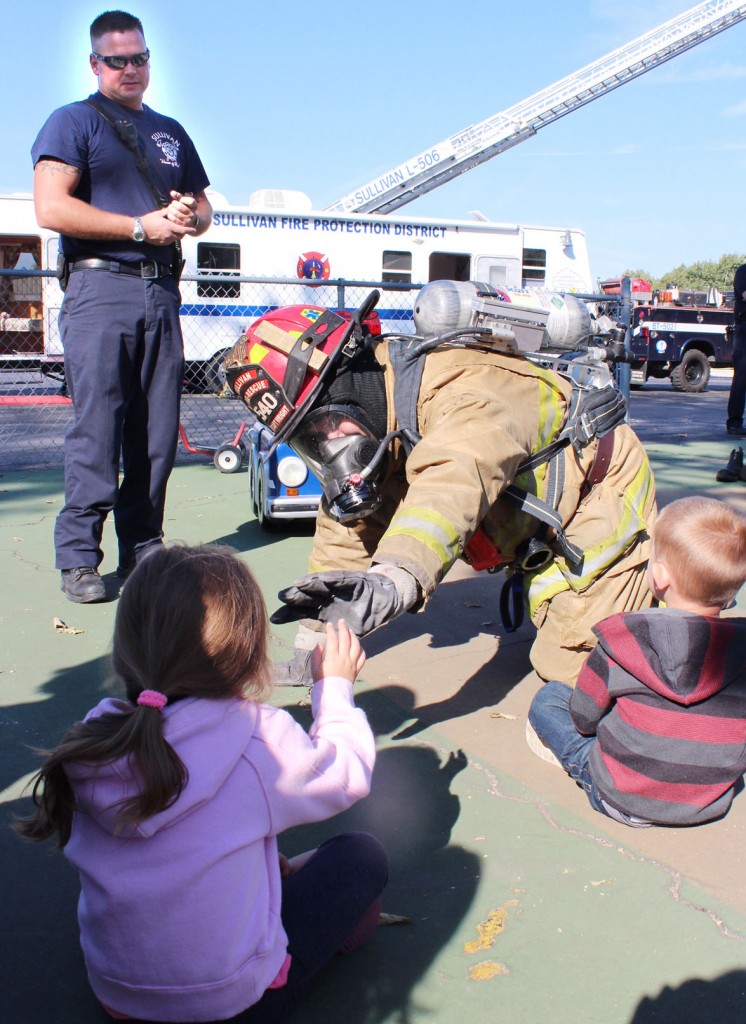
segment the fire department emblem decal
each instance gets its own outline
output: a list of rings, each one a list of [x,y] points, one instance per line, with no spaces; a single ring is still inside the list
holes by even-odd
[[[152,135],[153,140],[162,152],[163,156],[161,162],[169,166],[179,167],[178,158],[179,156],[180,142],[167,133],[161,132],[157,132]]]
[[[328,258],[323,254],[316,252],[308,252],[301,255],[298,260],[297,267],[297,277],[300,279],[306,279],[319,282],[330,279],[330,266]]]

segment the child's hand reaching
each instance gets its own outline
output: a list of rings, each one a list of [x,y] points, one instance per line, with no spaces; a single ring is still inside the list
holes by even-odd
[[[340,619],[336,627],[330,623],[325,624],[327,637],[325,647],[320,644],[313,651],[311,665],[314,682],[328,676],[339,676],[354,682],[365,662],[365,654],[360,645],[359,638],[351,631],[344,621]]]

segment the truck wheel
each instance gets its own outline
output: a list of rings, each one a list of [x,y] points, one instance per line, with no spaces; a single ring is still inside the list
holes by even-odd
[[[670,378],[673,389],[680,392],[701,393],[706,389],[710,376],[710,365],[708,359],[700,350],[689,350],[684,355],[680,363],[671,370]]]

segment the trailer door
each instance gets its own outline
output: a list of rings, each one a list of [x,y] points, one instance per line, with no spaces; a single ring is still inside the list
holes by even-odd
[[[522,282],[522,271],[521,262],[517,258],[495,257],[479,257],[477,261],[476,274],[475,280],[487,283],[496,288],[511,289],[521,288]]]

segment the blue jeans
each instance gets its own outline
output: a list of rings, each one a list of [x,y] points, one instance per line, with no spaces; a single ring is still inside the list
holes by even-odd
[[[595,810],[624,824],[634,827],[648,827],[653,823],[626,814],[604,802],[591,775],[589,764],[590,752],[596,742],[596,735],[588,737],[578,732],[571,718],[569,707],[573,689],[560,681],[549,681],[537,692],[530,706],[528,718],[538,737],[551,749],[566,771],[584,790],[590,804]]]
[[[560,681],[549,681],[536,693],[529,710],[529,721],[539,738],[551,749],[566,771],[584,790],[592,807],[603,814],[607,812],[590,773],[589,762],[590,751],[597,740],[595,736],[587,737],[578,732],[570,716],[569,704],[573,689]]]
[[[528,719],[540,740],[547,745],[565,770],[584,789],[591,806],[604,813],[604,807],[587,763],[591,747],[596,741],[596,736],[584,736],[577,731],[570,716],[570,699],[573,687],[553,680],[544,684],[532,700],[528,713]]]

